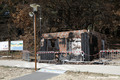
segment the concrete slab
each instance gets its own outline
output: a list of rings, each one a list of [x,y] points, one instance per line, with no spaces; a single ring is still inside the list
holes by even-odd
[[[36,72],[44,72],[51,73],[62,74],[66,72],[65,70],[61,70],[49,69],[41,69]]]
[[[34,72],[34,73],[20,77],[13,79],[11,80],[46,80],[51,78],[55,76],[58,76],[60,74],[53,73],[39,72]]]

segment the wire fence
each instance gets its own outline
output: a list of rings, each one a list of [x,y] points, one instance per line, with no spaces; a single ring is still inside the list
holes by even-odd
[[[57,54],[57,58],[61,61],[72,62],[79,62],[77,61],[81,62],[85,62],[85,56],[93,57],[94,58],[93,61],[97,56],[98,58],[98,60],[106,59],[107,60],[111,60],[120,59],[120,50],[100,50],[100,52],[92,55],[87,54],[82,51],[73,51],[69,52],[71,51],[62,52],[58,52],[50,51],[51,52],[47,51],[48,52],[43,51],[40,51],[36,54],[40,57],[39,61],[48,60],[49,61],[50,60],[54,60],[52,61],[56,60],[56,56]],[[79,55],[75,55],[72,53],[77,53],[78,54],[79,52]]]
[[[120,50],[101,50],[100,53],[99,58],[100,60],[105,59],[111,60],[116,59],[120,59]]]
[[[53,62],[64,62],[62,63],[69,62],[86,62],[85,59],[85,57],[86,55],[90,57],[94,57],[94,58],[98,56],[98,60],[115,60],[120,59],[120,50],[100,50],[100,52],[92,55],[87,54],[82,51],[65,51],[61,52],[49,51],[38,51],[37,54],[37,61],[40,62],[50,62],[48,63]],[[22,52],[15,52],[13,51],[9,53],[10,52],[4,52],[6,51],[0,52],[0,55],[1,53],[0,57],[4,58],[8,58],[21,59],[28,61],[35,60],[34,54],[35,53],[27,50],[23,50]],[[76,54],[78,55],[75,55]]]
[[[85,56],[87,55],[88,57],[87,53],[86,55],[83,51],[65,51],[61,52],[47,51],[39,51],[38,53],[37,51],[37,55],[41,58],[37,61],[41,62],[44,61],[50,61],[48,60],[56,61],[69,62],[84,62],[85,60]],[[91,56],[93,55],[88,55]]]

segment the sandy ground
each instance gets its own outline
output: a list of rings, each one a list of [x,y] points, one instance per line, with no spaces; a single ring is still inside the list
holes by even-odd
[[[50,79],[47,80],[120,80],[120,76],[114,75],[100,74],[96,73],[82,72],[75,72],[67,71],[67,72],[58,76],[54,77]],[[0,80],[9,80],[13,79],[17,77],[23,76],[31,73],[35,71],[31,69],[18,68],[14,67],[10,67],[6,66],[8,67],[2,66],[0,66]]]
[[[113,75],[101,74],[92,73],[84,72],[68,72],[70,71],[67,72],[64,74],[54,77],[50,79],[47,80],[120,80],[120,76]]]
[[[18,77],[32,73],[34,70],[30,69],[18,68],[5,66],[0,66],[0,80],[10,80]]]

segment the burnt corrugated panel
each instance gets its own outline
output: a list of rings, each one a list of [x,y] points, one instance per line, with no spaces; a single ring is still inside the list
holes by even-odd
[[[97,54],[97,52],[98,54],[100,50],[104,48],[101,47],[103,47],[102,44],[102,39],[103,41],[104,39],[105,43],[106,44],[106,36],[103,34],[93,31],[92,31],[89,33],[90,37],[90,54],[93,55]],[[92,60],[99,57],[99,55],[94,56],[91,56],[91,60]],[[106,46],[107,45],[105,45],[104,46],[105,48],[104,49],[106,49]]]
[[[58,51],[59,49],[59,39],[56,39],[55,43],[55,47]]]
[[[103,34],[93,31],[91,31],[91,34],[97,37],[98,39],[98,50],[100,51],[102,48],[101,44],[102,46],[102,44],[101,40],[105,40],[105,44],[106,44],[107,44],[106,40],[106,36]],[[107,48],[106,45],[105,46],[105,50]]]
[[[44,40],[40,42],[42,43],[40,51],[46,51],[47,49],[47,39],[44,39]]]
[[[66,39],[64,38],[60,39],[59,40],[59,46],[60,52],[65,51],[67,51],[67,48]]]
[[[88,33],[82,33],[81,36],[81,40],[82,50],[85,54],[85,61],[89,61],[90,60],[90,56],[88,55],[90,55],[89,44],[89,37]]]
[[[93,43],[90,43],[90,55],[92,55],[97,54],[99,50],[98,49],[98,38],[96,36],[92,35],[90,35],[91,39],[91,40],[89,41]],[[91,56],[91,60],[92,60],[96,57],[93,56]]]

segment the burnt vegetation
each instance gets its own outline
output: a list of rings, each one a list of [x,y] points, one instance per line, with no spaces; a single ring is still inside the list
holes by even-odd
[[[39,46],[40,36],[41,34],[39,33],[55,32],[62,31],[74,30],[85,29],[90,29],[107,35],[109,41],[107,42],[111,43],[111,42],[115,43],[115,42],[119,43],[120,33],[120,0],[0,0],[0,39],[1,41],[10,40],[24,40],[25,45],[24,48],[27,49],[34,49],[32,48],[33,44],[33,18],[32,18],[27,14],[33,9],[28,6],[32,3],[37,3],[41,5],[37,14],[37,28],[38,48]],[[41,28],[42,30],[40,32],[40,14],[42,18],[41,24]],[[40,8],[41,10],[41,15],[40,12]]]

